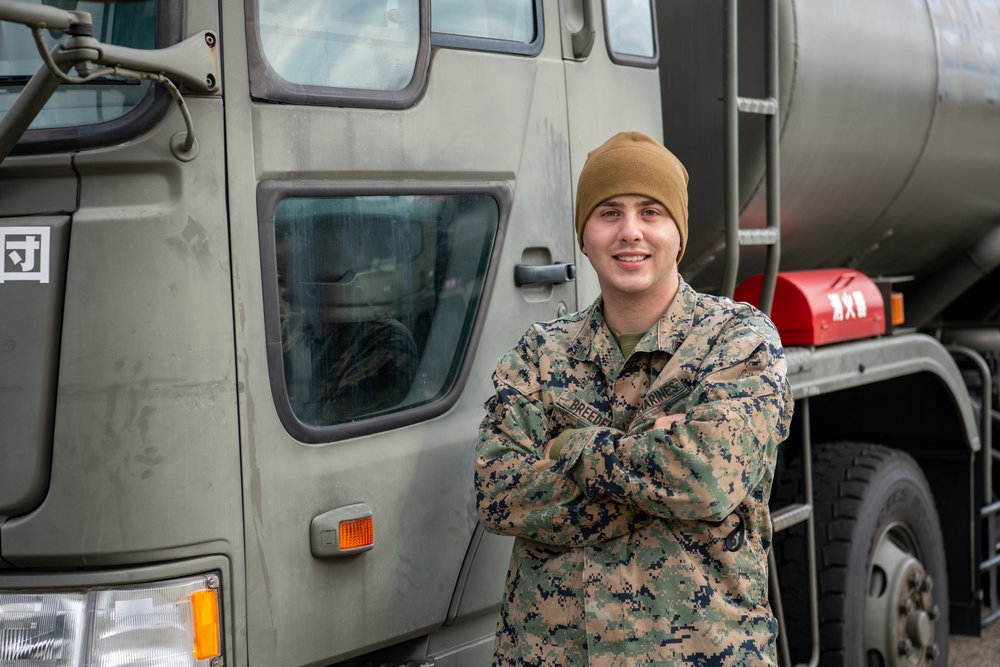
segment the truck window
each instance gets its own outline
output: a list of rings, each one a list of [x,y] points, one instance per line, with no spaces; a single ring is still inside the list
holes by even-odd
[[[533,44],[538,36],[536,21],[538,10],[535,0],[431,0],[431,26],[435,36],[435,44],[444,41],[439,35],[444,34],[526,44]],[[494,43],[491,47],[495,50],[509,50],[504,45]],[[486,43],[478,48],[490,48]]]
[[[86,84],[61,86],[34,120],[29,129],[44,129],[105,123],[124,116],[134,109],[150,91],[151,82],[108,76]],[[156,0],[118,4],[91,2],[74,2],[70,0],[58,3],[59,8],[89,12],[93,19],[94,37],[103,43],[142,49],[155,49],[156,24]],[[0,116],[6,113],[42,62],[31,30],[19,24],[0,22]],[[60,30],[44,30],[43,35],[46,50],[50,50],[64,35]],[[42,0],[27,0],[40,5]]]
[[[655,40],[653,7],[650,0],[607,0],[605,6],[607,45],[612,61],[621,64],[646,67],[655,67],[657,51]]]
[[[471,337],[500,220],[500,207],[492,195],[479,193],[446,195],[294,196],[279,200],[274,208],[274,262],[277,296],[274,308],[280,334],[280,359],[271,359],[272,373],[280,360],[280,383],[272,377],[279,405],[286,404],[295,420],[286,424],[295,436],[300,423],[311,431],[402,412],[441,401],[455,386]]]
[[[426,19],[419,0],[339,0],[335,2],[311,0],[256,0],[254,20],[248,23],[252,67],[262,67],[261,76],[251,76],[254,96],[260,99],[305,102],[323,102],[335,97],[340,103],[398,108],[411,103],[419,93],[426,61],[426,40],[422,40],[422,24]]]

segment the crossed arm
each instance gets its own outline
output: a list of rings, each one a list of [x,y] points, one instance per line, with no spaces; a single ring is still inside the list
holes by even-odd
[[[554,545],[579,546],[616,538],[652,521],[654,517],[716,521],[725,518],[759,482],[773,456],[774,444],[785,436],[791,416],[791,398],[784,376],[784,361],[771,343],[758,336],[739,340],[739,355],[707,360],[698,374],[696,387],[674,414],[660,414],[647,429],[628,433],[609,427],[587,427],[571,434],[555,459],[549,459],[548,418],[542,406],[537,357],[529,346],[522,347],[519,355],[502,365],[494,379],[498,394],[487,402],[488,413],[481,426],[476,468],[477,503],[481,520],[491,532],[515,535]]]

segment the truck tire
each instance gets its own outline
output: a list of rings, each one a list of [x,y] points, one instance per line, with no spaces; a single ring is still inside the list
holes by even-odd
[[[813,468],[820,625],[820,664],[824,667],[945,667],[947,663],[948,623],[947,575],[942,535],[932,492],[918,464],[906,453],[882,446],[853,443],[835,443],[815,448]],[[808,661],[811,652],[805,526],[804,522],[776,535],[774,545],[789,643],[795,661]],[[797,494],[801,503],[801,465],[787,468],[771,503],[776,510]]]

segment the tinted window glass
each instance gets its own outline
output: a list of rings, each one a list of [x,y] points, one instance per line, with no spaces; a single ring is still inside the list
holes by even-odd
[[[152,83],[117,77],[104,77],[86,84],[63,84],[55,93],[32,123],[30,129],[76,126],[106,122],[127,114],[143,99]],[[62,9],[88,12],[92,16],[94,37],[102,42],[133,48],[154,49],[156,31],[155,0],[117,4],[90,2],[75,2],[70,0],[57,3],[46,2]],[[7,112],[29,79],[42,63],[31,30],[19,24],[0,22],[0,116]],[[43,30],[43,37],[48,51],[63,38],[63,32],[55,30]],[[32,4],[43,4],[38,0],[27,0]]]
[[[413,79],[420,42],[419,0],[260,0],[258,4],[260,35],[264,56],[277,75],[289,83],[302,85],[382,91],[402,91]]]
[[[534,0],[432,0],[431,6],[432,28],[434,32],[518,42],[529,43],[535,39],[536,33],[534,10]]]
[[[606,0],[608,41],[610,49],[615,53],[629,56],[654,57],[655,49],[653,34],[653,20],[650,0]]]
[[[485,193],[441,196],[414,195],[283,199],[275,208],[275,248],[284,382],[290,406],[297,419],[308,426],[329,426],[395,412],[431,403],[445,396],[455,382],[470,339],[499,222],[499,204]]]

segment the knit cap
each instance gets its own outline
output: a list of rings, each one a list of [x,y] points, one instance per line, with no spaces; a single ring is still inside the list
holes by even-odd
[[[579,244],[583,245],[582,234],[585,224],[598,205],[614,197],[624,195],[643,195],[655,200],[665,207],[676,223],[680,237],[680,250],[678,261],[683,253],[688,238],[688,173],[679,160],[658,141],[641,132],[620,132],[589,153],[578,182],[576,208],[576,227]]]

